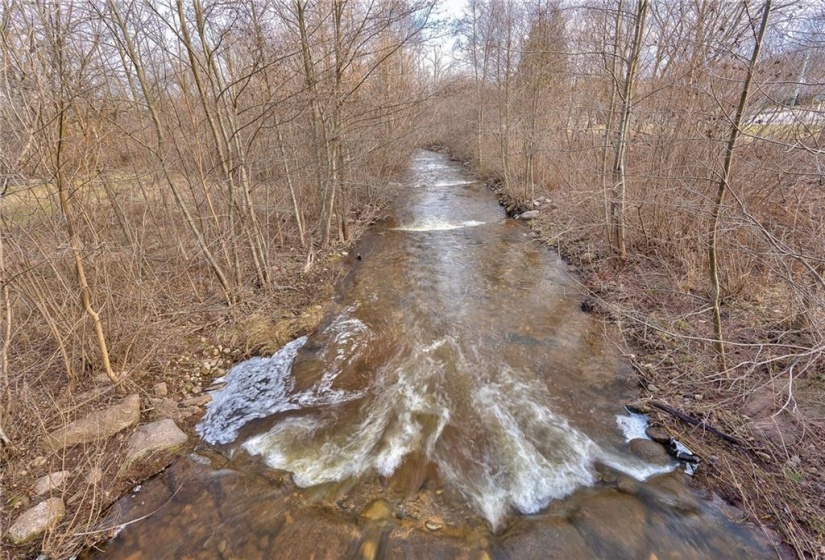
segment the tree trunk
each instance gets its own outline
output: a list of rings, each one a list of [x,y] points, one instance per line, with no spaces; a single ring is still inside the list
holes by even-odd
[[[715,340],[714,345],[717,354],[719,371],[727,370],[721,313],[721,293],[719,277],[718,244],[718,228],[721,211],[728,188],[733,158],[737,140],[740,134],[740,129],[753,76],[768,23],[772,4],[772,0],[765,0],[762,18],[755,42],[747,72],[731,127],[725,153],[723,168],[718,181],[716,197],[712,208],[710,229],[708,237],[708,255],[711,290],[710,296]]]
[[[602,150],[602,180],[604,220],[607,244],[613,246],[612,223],[610,212],[611,188],[608,187],[608,157],[609,147],[612,143],[615,113],[616,97],[618,88],[617,71],[617,61],[619,57],[621,38],[621,12],[623,8],[623,0],[618,2],[614,26],[613,48],[610,67],[611,88],[609,98],[608,112],[605,127]],[[609,67],[605,60],[605,68]],[[613,148],[615,153],[616,148],[614,144]]]
[[[115,386],[119,386],[121,381],[111,367],[108,349],[101,319],[99,314],[94,308],[81,252],[81,242],[75,230],[73,214],[71,210],[63,168],[64,164],[62,157],[65,139],[65,121],[67,109],[64,104],[61,93],[58,109],[58,135],[55,156],[55,181],[58,191],[59,203],[64,219],[78,283],[81,293],[81,303],[86,314],[90,317],[92,321],[104,371]]]
[[[627,136],[632,107],[632,98],[644,30],[644,26],[648,5],[648,0],[638,0],[637,12],[635,19],[635,31],[630,55],[627,64],[622,103],[622,109],[617,137],[613,167],[613,178],[614,182],[611,205],[611,216],[613,224],[615,249],[616,254],[622,262],[626,260],[626,248],[624,207],[626,195],[626,154]]]
[[[4,428],[6,420],[10,413],[11,405],[11,395],[9,390],[8,363],[8,351],[11,340],[11,331],[12,311],[9,293],[9,280],[6,274],[3,231],[0,231],[0,281],[2,285],[0,289],[0,299],[2,299],[2,337],[0,351],[0,442],[7,446],[11,445],[11,441],[5,432]],[[3,190],[0,194],[0,226],[2,226],[2,211],[6,193],[5,184]]]

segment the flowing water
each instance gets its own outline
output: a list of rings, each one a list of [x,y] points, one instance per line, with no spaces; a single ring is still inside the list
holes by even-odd
[[[293,341],[272,357],[249,360],[229,371],[197,429],[208,446],[176,464],[119,504],[110,523],[142,519],[123,528],[103,554],[115,558],[456,558],[773,558],[752,531],[726,520],[716,505],[688,488],[685,474],[677,463],[648,464],[627,451],[626,437],[634,425],[620,404],[633,396],[631,378],[603,335],[603,325],[580,310],[581,294],[558,257],[533,241],[521,223],[507,219],[491,193],[442,155],[420,151],[412,163],[409,183],[396,200],[396,218],[361,241],[330,311],[316,334]]]

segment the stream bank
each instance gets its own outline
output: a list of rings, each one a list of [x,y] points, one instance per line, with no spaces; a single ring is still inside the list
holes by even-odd
[[[305,255],[292,250],[279,255],[273,274],[274,289],[245,293],[240,304],[231,307],[209,302],[182,306],[175,311],[180,320],[170,322],[162,337],[152,343],[152,353],[144,357],[144,367],[124,381],[124,395],[118,394],[106,376],[82,379],[73,392],[64,392],[54,398],[34,387],[18,396],[20,407],[32,413],[18,413],[16,420],[27,425],[13,427],[20,436],[2,459],[3,530],[0,556],[11,558],[32,558],[42,553],[51,558],[66,558],[114,535],[104,521],[112,505],[178,458],[185,456],[198,445],[199,438],[194,429],[211,397],[206,391],[213,379],[225,374],[234,364],[256,355],[269,355],[289,341],[314,331],[325,313],[336,284],[346,272],[346,255],[370,224],[361,224],[352,230],[353,238],[347,243],[317,254],[311,270],[305,271]],[[168,451],[124,467],[142,433],[151,428],[170,428],[169,421],[175,425]],[[46,504],[50,518],[41,516],[33,521],[45,523],[39,531],[26,512],[37,513]],[[65,434],[66,427],[94,428],[94,432]],[[61,434],[59,445],[48,445],[49,434]],[[19,520],[29,520],[21,530],[8,531]]]
[[[825,552],[825,474],[820,466],[825,464],[825,376],[788,379],[787,374],[766,369],[749,378],[720,378],[715,371],[716,358],[711,343],[710,321],[694,312],[704,295],[681,291],[678,274],[665,256],[640,250],[630,252],[628,260],[619,267],[602,237],[605,230],[580,221],[579,215],[565,211],[577,202],[560,190],[543,192],[530,204],[520,203],[508,196],[501,183],[493,179],[486,182],[511,217],[524,217],[535,241],[558,252],[586,295],[581,308],[609,324],[612,341],[632,367],[637,381],[637,398],[628,403],[633,410],[647,414],[652,424],[688,447],[703,461],[691,481],[692,485],[730,505],[729,517],[757,525],[782,557],[821,557]],[[784,327],[771,323],[764,310],[772,302],[749,302],[744,299],[731,301],[725,315],[729,337],[744,346]],[[734,357],[745,362],[747,350],[733,349]]]

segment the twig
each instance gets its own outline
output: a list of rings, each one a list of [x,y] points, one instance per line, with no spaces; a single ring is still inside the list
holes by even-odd
[[[152,511],[143,516],[137,518],[123,523],[116,524],[112,526],[92,531],[86,532],[74,533],[75,536],[87,536],[107,532],[115,529],[119,531],[128,526],[146,519],[150,517],[159,511],[172,501],[182,487],[182,485],[180,485],[165,502]]]
[[[651,401],[650,404],[655,407],[693,426],[699,427],[714,434],[728,442],[737,445],[743,445],[743,442],[737,438],[721,431],[714,427],[709,425],[704,421],[696,419],[669,406],[659,402]]]

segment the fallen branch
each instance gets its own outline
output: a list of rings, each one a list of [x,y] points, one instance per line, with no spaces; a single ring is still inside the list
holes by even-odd
[[[699,427],[707,431],[716,435],[727,442],[737,445],[743,445],[742,441],[735,437],[723,432],[701,420],[699,420],[669,406],[659,402],[651,401],[650,405],[663,411],[677,418],[690,425]]]

